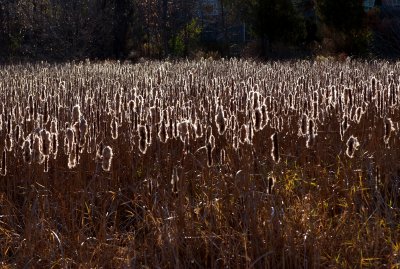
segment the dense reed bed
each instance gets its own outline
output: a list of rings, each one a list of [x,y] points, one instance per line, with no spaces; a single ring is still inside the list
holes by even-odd
[[[240,60],[203,61],[150,62],[133,65],[118,62],[15,65],[0,68],[0,151],[1,155],[0,200],[0,262],[5,268],[208,268],[313,268],[400,267],[400,129],[400,63],[347,61],[343,62],[314,62],[306,61],[263,63]]]

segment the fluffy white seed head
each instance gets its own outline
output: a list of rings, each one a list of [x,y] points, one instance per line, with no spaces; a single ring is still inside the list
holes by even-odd
[[[113,158],[113,152],[111,147],[109,146],[107,146],[103,148],[102,155],[102,167],[104,171],[110,171],[112,158]]]
[[[78,122],[79,122],[79,120],[81,116],[81,112],[80,107],[79,105],[75,105],[73,108],[72,115],[72,121],[73,123]]]
[[[359,143],[357,138],[351,135],[346,144],[347,146],[346,153],[348,157],[353,158],[354,156],[355,151],[357,150],[360,144]]]

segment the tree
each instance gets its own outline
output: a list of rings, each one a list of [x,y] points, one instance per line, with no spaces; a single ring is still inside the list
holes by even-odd
[[[304,18],[295,9],[291,0],[227,0],[238,10],[240,10],[243,20],[250,25],[255,35],[261,39],[262,43],[262,48],[264,56],[266,55],[267,48],[272,49],[272,44],[279,42],[290,44],[300,44],[305,37],[305,27]]]
[[[356,31],[362,29],[365,16],[365,13],[363,7],[363,0],[316,0],[318,14],[322,22],[326,24],[329,27],[331,27],[339,31],[346,32]]]
[[[316,0],[317,13],[321,23],[321,31],[325,38],[332,40],[335,45],[333,49],[337,52],[343,51],[348,53],[355,54],[362,52],[366,48],[368,34],[365,27],[365,13],[363,7],[363,0]]]

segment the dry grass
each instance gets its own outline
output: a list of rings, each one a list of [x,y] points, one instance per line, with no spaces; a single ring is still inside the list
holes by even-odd
[[[202,61],[195,62],[151,62],[133,65],[115,62],[93,63],[17,65],[0,68],[1,111],[0,152],[2,152],[0,186],[0,266],[7,268],[317,268],[325,267],[336,268],[396,268],[400,266],[400,169],[399,132],[400,112],[400,63],[372,62],[280,62],[264,64],[238,60]]]

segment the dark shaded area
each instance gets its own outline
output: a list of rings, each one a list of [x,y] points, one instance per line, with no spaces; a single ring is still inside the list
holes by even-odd
[[[400,38],[399,7],[377,0],[372,7],[364,6],[363,0],[165,0],[148,0],[144,1],[130,0],[73,0],[69,1],[55,0],[0,0],[0,62],[13,62],[37,60],[58,61],[90,58],[95,59],[128,59],[134,61],[144,58],[187,57],[227,57],[236,56],[270,58],[282,58],[305,57],[316,55],[347,55],[398,58],[400,54],[399,44]]]

